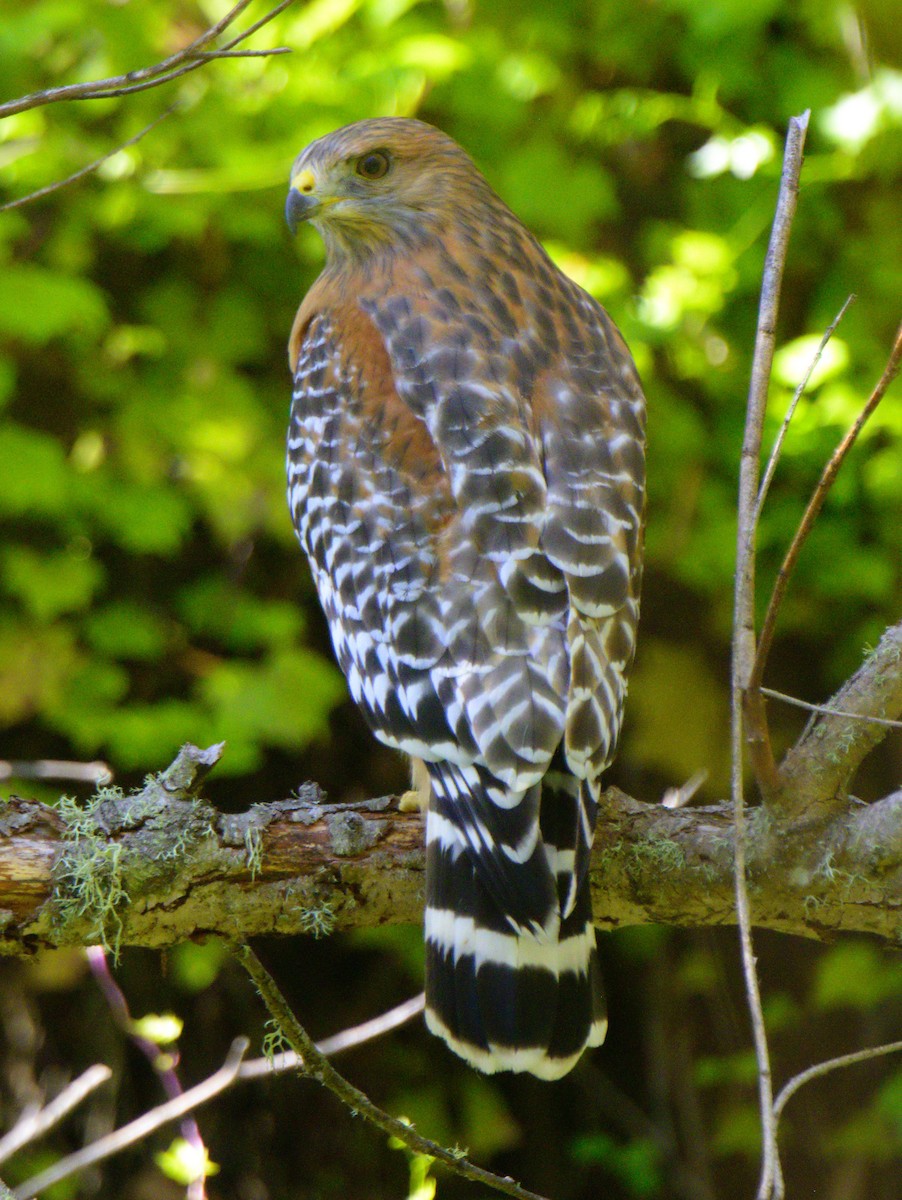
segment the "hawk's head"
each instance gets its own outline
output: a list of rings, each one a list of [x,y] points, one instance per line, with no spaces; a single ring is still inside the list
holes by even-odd
[[[341,128],[311,143],[294,162],[285,216],[293,233],[302,221],[311,221],[323,236],[330,256],[357,257],[381,245],[411,246],[451,225],[464,213],[476,218],[479,208],[499,202],[464,151],[449,137],[423,122],[398,117],[361,121]]]

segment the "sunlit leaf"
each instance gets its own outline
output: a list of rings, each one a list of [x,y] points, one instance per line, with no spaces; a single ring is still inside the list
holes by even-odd
[[[148,1014],[139,1018],[133,1018],[130,1023],[131,1030],[138,1036],[148,1040],[160,1046],[166,1046],[177,1041],[181,1034],[183,1027],[183,1021],[173,1013],[165,1014]]]
[[[107,307],[101,291],[87,280],[68,276],[30,264],[0,265],[0,294],[5,298],[0,308],[0,332],[41,345],[62,333],[79,332],[91,335],[97,334],[107,323]]]
[[[209,1177],[218,1173],[221,1167],[210,1159],[206,1147],[193,1144],[182,1138],[176,1138],[167,1150],[154,1155],[154,1160],[159,1168],[166,1176],[182,1186],[186,1186],[198,1179]]]

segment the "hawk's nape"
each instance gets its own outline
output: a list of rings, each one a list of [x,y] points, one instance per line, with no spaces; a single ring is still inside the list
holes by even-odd
[[[295,386],[288,441],[289,504],[351,692],[377,738],[423,762],[428,778],[426,917],[428,1023],[456,1052],[485,1072],[509,1069],[557,1079],[605,1035],[606,1021],[587,880],[601,775],[615,751],[638,620],[644,505],[644,398],[629,352],[603,308],[561,272],[451,139],[417,120],[385,119],[351,124],[311,144],[296,160],[287,212],[291,223],[311,220],[327,243],[327,265],[299,308],[289,347]]]

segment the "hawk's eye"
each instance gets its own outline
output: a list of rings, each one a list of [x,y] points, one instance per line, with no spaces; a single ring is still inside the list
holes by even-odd
[[[371,180],[377,180],[386,175],[390,168],[391,162],[388,154],[384,151],[379,150],[370,152],[358,159],[356,165],[356,173],[366,179]]]

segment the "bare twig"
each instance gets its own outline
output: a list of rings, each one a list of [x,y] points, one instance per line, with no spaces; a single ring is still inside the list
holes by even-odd
[[[790,705],[804,709],[811,712],[852,719],[853,720],[869,722],[889,728],[902,729],[902,721],[895,720],[843,710],[825,705],[820,705],[807,702],[770,688],[761,687],[761,692],[768,697],[776,699]]]
[[[812,1080],[823,1076],[836,1070],[885,1055],[902,1051],[902,1041],[896,1041],[823,1061],[792,1077],[780,1091],[774,1103],[773,1110],[775,1126],[779,1123],[780,1118],[787,1103],[800,1088]],[[784,1200],[785,1192],[782,1172],[778,1171],[773,1195],[775,1200]]]
[[[296,0],[281,0],[278,4],[241,33],[226,43],[220,48],[222,53],[227,55],[235,46],[246,40],[261,28],[270,22],[278,15],[293,4]],[[279,53],[285,52],[286,48],[280,48]],[[266,54],[265,50],[257,53]]]
[[[780,1091],[774,1103],[774,1118],[779,1120],[787,1103],[798,1090],[813,1079],[821,1077],[838,1069],[892,1053],[902,1052],[902,1041],[896,1041],[833,1058],[819,1063],[792,1077]]]
[[[707,769],[698,770],[680,787],[667,789],[661,801],[662,806],[672,809],[678,809],[689,803],[708,779],[709,773]]]
[[[763,1150],[757,1200],[769,1200],[778,1166],[770,1060],[751,936],[750,906],[747,887],[743,774],[743,704],[755,654],[754,606],[754,565],[760,452],[781,287],[792,219],[795,211],[804,142],[809,116],[807,110],[801,117],[790,119],[784,157],[781,185],[765,264],[740,469],[736,577],[735,584],[731,695],[731,790],[734,809],[735,845],[734,878],[743,967],[757,1063]],[[765,763],[765,776],[776,774],[766,729],[756,731],[758,758]]]
[[[252,0],[240,0],[223,17],[188,45],[157,64],[105,79],[60,86],[43,90],[0,105],[0,118],[31,109],[66,100],[98,99],[127,94],[164,83],[219,57],[234,57],[233,49],[289,6],[295,0],[283,0],[263,17],[218,50],[207,50],[208,46],[227,29],[250,4]],[[289,48],[281,47],[276,49],[253,52],[259,55],[287,54]]]
[[[756,690],[760,685],[773,639],[778,611],[801,550],[830,490],[842,464],[864,425],[879,404],[888,388],[898,373],[902,362],[902,325],[900,325],[888,360],[880,379],[858,417],[839,444],[825,467],[788,550],[776,578],[762,627],[760,639],[748,682],[749,689]]]
[[[796,389],[774,443],[760,487],[756,504],[755,518],[756,526],[759,521],[765,500],[777,465],[784,440],[797,406],[808,385],[809,381],[821,358],[826,346],[849,307],[857,298],[853,295],[849,295],[839,312],[825,332],[803,378]]]
[[[110,783],[113,777],[111,769],[107,763],[101,761],[85,762],[42,759],[28,761],[0,760],[0,780],[13,778],[24,780],[65,780],[104,785]]]
[[[84,177],[98,168],[101,164],[121,151],[137,143],[174,111],[177,106],[173,105],[147,125],[137,134],[66,177],[21,197],[0,205],[0,212],[10,210],[46,196]]]
[[[23,1119],[0,1141],[0,1165],[24,1146],[41,1136],[57,1123],[91,1091],[109,1078],[111,1073],[106,1065],[97,1065],[88,1070],[42,1110]],[[302,1066],[302,1060],[292,1051],[272,1057],[241,1061],[236,1071],[222,1069],[198,1086],[174,1098],[192,1097],[191,1107],[196,1107],[238,1083],[295,1070]],[[316,1044],[320,1053],[329,1055],[347,1050],[381,1036],[411,1019],[423,1010],[425,997],[420,994],[360,1025],[344,1030]],[[104,1153],[85,1162],[75,1155],[69,1157],[67,1175],[72,1175],[126,1148],[134,1139],[124,1140],[118,1136],[132,1127],[128,1126],[104,1140]],[[162,1104],[144,1115],[141,1137],[146,1137],[160,1127],[179,1117],[185,1120],[190,1110],[174,1113],[170,1104]],[[57,1175],[56,1181],[67,1176]]]
[[[36,1112],[31,1113],[19,1120],[0,1141],[0,1165],[26,1145],[38,1139],[59,1122],[94,1090],[108,1080],[113,1072],[105,1064],[95,1064],[66,1087],[50,1102]]]
[[[332,1056],[373,1040],[406,1023],[424,1010],[426,996],[422,992],[399,1005],[359,1025],[342,1031],[316,1044],[318,1051],[325,1056]],[[241,1080],[263,1077],[302,1067],[302,1063],[295,1051],[287,1051],[273,1056],[255,1059],[242,1063],[239,1075]]]
[[[363,1093],[338,1073],[316,1047],[296,1018],[273,980],[249,946],[243,945],[236,950],[236,957],[253,980],[271,1015],[301,1061],[303,1074],[328,1088],[351,1110],[398,1140],[410,1150],[430,1157],[465,1178],[521,1200],[544,1200],[536,1194],[524,1189],[512,1179],[498,1176],[470,1162],[463,1154],[450,1150],[420,1135],[410,1126],[380,1109]]]
[[[61,1180],[79,1172],[141,1140],[162,1124],[179,1119],[192,1110],[220,1093],[234,1081],[248,1045],[247,1038],[239,1038],[234,1041],[222,1068],[206,1080],[166,1103],[157,1107],[125,1126],[62,1159],[46,1170],[22,1184],[13,1191],[14,1200],[28,1200]]]
[[[106,952],[101,945],[87,948],[87,955],[92,974],[106,1001],[116,1023],[147,1060],[169,1099],[175,1099],[184,1093],[177,1071],[178,1055],[176,1050],[162,1055],[160,1046],[137,1031],[125,995],[111,973]],[[206,1147],[194,1116],[187,1113],[182,1122],[182,1136],[193,1149],[196,1163],[202,1164],[207,1161]],[[206,1194],[205,1177],[202,1170],[188,1186],[186,1200],[205,1200]]]

